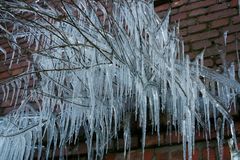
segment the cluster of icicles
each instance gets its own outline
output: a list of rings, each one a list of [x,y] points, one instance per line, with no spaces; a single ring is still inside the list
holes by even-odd
[[[234,65],[224,69],[223,73],[218,73],[203,66],[203,57],[204,51],[197,56],[194,61],[190,61],[188,55],[184,55],[184,48],[183,43],[178,37],[178,27],[169,27],[169,12],[164,19],[160,19],[154,11],[153,3],[144,0],[103,2],[90,0],[61,1],[54,7],[46,1],[27,3],[20,1],[0,2],[1,15],[0,28],[11,45],[12,53],[9,68],[12,68],[14,57],[23,55],[26,51],[31,53],[32,59],[25,72],[19,75],[1,83],[1,87],[4,101],[12,98],[11,103],[17,108],[1,119],[0,124],[0,156],[2,160],[13,159],[33,159],[36,154],[40,160],[43,151],[46,159],[54,156],[57,148],[60,152],[60,158],[64,157],[63,153],[66,143],[76,143],[78,136],[84,134],[88,151],[88,159],[102,159],[112,139],[117,138],[119,129],[124,129],[124,155],[131,148],[131,121],[136,120],[142,129],[142,147],[144,152],[146,129],[150,119],[153,130],[160,136],[160,113],[163,112],[168,115],[170,124],[182,139],[183,149],[183,159],[192,158],[194,148],[195,134],[199,128],[203,128],[206,141],[211,137],[211,130],[216,130],[220,154],[221,156],[225,124],[230,130],[233,144],[237,149],[234,123],[229,113],[234,105],[235,99],[240,90],[240,85],[235,79]],[[24,48],[18,44],[18,39],[25,39],[29,46]],[[12,31],[8,31],[4,23],[13,25]],[[0,52],[8,58],[5,49],[1,48]],[[210,117],[214,117],[214,126],[210,125]],[[17,102],[19,96],[23,97],[19,106]],[[31,18],[20,16],[29,14]],[[221,117],[220,124],[216,117]]]

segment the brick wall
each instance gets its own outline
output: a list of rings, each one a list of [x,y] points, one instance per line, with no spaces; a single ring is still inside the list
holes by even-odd
[[[183,155],[182,146],[181,144],[177,145],[171,146],[166,146],[153,148],[149,148],[145,149],[144,158],[146,160],[182,160]],[[195,150],[192,159],[195,160],[207,160],[209,156],[209,160],[214,160],[218,158],[217,150],[216,141],[211,141],[209,145],[209,150],[206,148],[206,144],[204,142],[200,142],[196,143]],[[142,152],[139,148],[139,150],[134,150],[129,153],[126,157],[125,159],[137,160],[141,160],[142,156]],[[106,155],[105,160],[117,160],[124,159],[124,157],[122,153],[108,153],[110,154]],[[224,144],[224,148],[223,159],[226,160],[230,160],[230,154],[228,150],[228,146]]]
[[[161,18],[164,16],[169,8],[172,8],[171,13],[171,23],[173,24],[180,20],[180,33],[185,43],[185,52],[190,55],[191,58],[193,58],[206,47],[205,58],[205,65],[209,67],[217,67],[222,63],[218,53],[217,46],[223,46],[224,41],[223,36],[224,31],[228,31],[227,45],[226,49],[228,53],[226,59],[229,61],[236,61],[236,39],[240,40],[240,17],[238,13],[238,9],[237,0],[175,0],[170,4],[168,3],[155,7],[155,10]],[[238,43],[238,49],[240,49],[240,43]]]
[[[141,147],[141,134],[133,134],[131,142],[131,152],[128,153],[125,159],[138,160],[142,160],[142,156],[146,160],[183,160],[183,151],[181,141],[181,137],[179,137],[174,134],[170,135],[163,131],[160,136],[161,140],[160,141],[160,146],[158,146],[157,140],[158,138],[156,134],[152,135],[149,131],[146,137],[146,143],[144,155],[143,155]],[[207,145],[204,137],[202,133],[200,132],[196,134],[196,140],[194,152],[193,156],[193,160],[207,160],[208,155],[210,160],[219,159],[217,143],[216,138],[216,133],[212,130],[212,136],[209,142],[209,149],[207,149]],[[117,140],[113,140],[109,145],[109,149],[108,153],[104,158],[104,160],[120,160],[124,159],[123,147],[124,140],[121,137]],[[86,144],[83,142],[77,146],[73,146],[69,147],[67,152],[69,160],[75,160],[77,156],[83,158],[81,159],[86,159],[87,149]],[[230,153],[227,141],[229,137],[228,129],[225,129],[226,140],[223,143],[223,160],[230,160]],[[240,123],[239,119],[236,123],[236,132],[238,136],[238,145],[240,149]],[[170,136],[171,138],[171,145],[170,142]]]
[[[27,70],[30,60],[27,52],[20,56],[17,52],[13,58],[12,53],[12,49],[9,42],[5,39],[4,38],[0,38],[0,47],[4,48],[6,50],[7,54],[6,61],[4,61],[5,58],[3,54],[1,52],[0,57],[0,84],[3,84],[13,77],[16,77],[22,73]],[[4,115],[11,111],[13,108],[14,101],[12,101],[13,91],[13,89],[10,84],[9,87],[9,91],[10,89],[9,95],[7,99],[3,101],[2,99],[3,97],[3,92],[1,88],[0,90],[0,116]],[[17,40],[19,45],[20,46],[24,48],[24,45],[26,45],[26,40],[20,39]],[[17,102],[17,104],[20,104],[21,100],[21,98],[20,97]],[[10,68],[9,66],[11,62],[12,60],[12,67]],[[19,95],[21,96],[21,90]],[[20,88],[23,89],[23,86]]]
[[[157,141],[157,135],[153,135],[149,134],[146,137],[146,145],[145,149],[144,158],[146,160],[182,160],[183,158],[183,150],[181,142],[181,137],[179,137],[174,134],[171,135],[171,145],[170,142],[170,135],[167,134],[162,132],[160,137],[161,141],[160,146],[158,146]],[[209,155],[209,160],[212,160],[219,159],[217,143],[216,138],[216,134],[213,130],[212,132],[212,136],[210,141],[209,142],[209,149],[207,149],[207,145],[204,136],[200,132],[196,134],[196,140],[194,152],[193,156],[193,160],[206,160]],[[132,146],[133,150],[127,155],[126,159],[139,160],[143,157],[142,150],[141,150],[139,146],[141,146],[139,141],[137,141],[139,137],[138,138],[134,137]],[[228,136],[229,134],[227,128],[225,131],[225,135],[228,135],[224,138],[226,139],[223,143],[223,160],[230,160],[230,153],[227,141],[229,137]],[[105,156],[105,160],[117,160],[124,159],[124,156],[122,152],[121,147],[118,154],[116,151],[112,152],[112,151]],[[238,138],[240,134],[240,121],[238,120],[235,125],[236,125],[236,132],[238,136]],[[240,138],[239,138],[238,139],[238,145],[240,148]]]

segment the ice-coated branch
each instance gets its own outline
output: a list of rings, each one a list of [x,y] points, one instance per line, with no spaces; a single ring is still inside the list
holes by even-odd
[[[177,26],[169,27],[170,10],[164,19],[160,19],[154,11],[153,1],[139,0],[128,1],[124,0],[114,1],[74,0],[59,0],[54,3],[44,0],[24,2],[20,0],[0,1],[0,27],[3,37],[10,43],[11,53],[7,53],[5,49],[0,46],[0,53],[4,55],[4,62],[11,68],[15,63],[14,59],[16,55],[28,57],[28,67],[23,73],[0,82],[3,95],[3,101],[7,101],[11,96],[12,104],[19,105],[15,110],[4,117],[0,124],[0,154],[2,159],[33,159],[36,145],[38,148],[38,160],[42,157],[43,147],[47,159],[55,154],[55,150],[59,147],[61,159],[64,155],[63,151],[66,143],[75,143],[80,135],[85,135],[88,152],[88,159],[102,159],[108,148],[108,145],[113,138],[117,138],[119,129],[123,129],[124,145],[124,156],[131,147],[131,123],[133,112],[139,125],[142,129],[142,147],[144,152],[147,125],[152,125],[153,129],[159,136],[160,143],[160,112],[166,112],[169,124],[173,125],[182,139],[184,154],[183,159],[191,159],[194,149],[196,126],[202,126],[206,137],[210,137],[211,126],[209,117],[213,113],[215,120],[215,128],[217,135],[220,154],[225,123],[230,126],[233,143],[236,149],[236,138],[233,119],[230,114],[233,100],[240,90],[239,82],[235,78],[235,72],[234,67],[229,68],[225,65],[224,73],[220,73],[203,66],[203,51],[192,62],[184,52],[183,43],[179,37]],[[221,123],[217,123],[217,115],[222,117]],[[9,95],[13,89],[13,96]],[[11,145],[15,142],[20,145]],[[11,54],[11,60],[7,55]],[[24,44],[20,43],[20,39]]]

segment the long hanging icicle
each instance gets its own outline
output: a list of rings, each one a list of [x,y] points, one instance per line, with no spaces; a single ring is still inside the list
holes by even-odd
[[[43,0],[28,2],[18,0],[14,1],[0,1],[1,24],[13,25],[13,31],[3,30],[5,37],[11,44],[12,53],[24,56],[25,52],[32,54],[26,71],[10,81],[0,83],[3,94],[3,100],[9,100],[10,84],[13,88],[11,100],[17,108],[0,120],[0,151],[1,159],[34,159],[36,147],[39,160],[44,154],[46,159],[53,157],[59,148],[59,159],[64,157],[66,144],[76,143],[79,135],[85,136],[88,152],[88,159],[103,159],[111,139],[118,137],[118,131],[123,129],[124,145],[124,156],[131,148],[131,128],[132,113],[135,113],[135,117],[142,129],[142,147],[144,151],[148,122],[152,123],[153,131],[157,132],[160,141],[160,112],[166,112],[171,131],[174,126],[179,137],[182,136],[183,150],[183,159],[191,159],[194,149],[196,126],[202,126],[207,140],[211,132],[210,117],[213,113],[215,126],[217,131],[219,147],[222,146],[224,130],[224,125],[230,125],[232,140],[231,144],[237,152],[234,123],[230,114],[232,101],[240,91],[240,84],[235,78],[234,64],[229,67],[224,62],[224,74],[219,73],[203,66],[203,60],[204,50],[198,55],[194,61],[190,61],[189,56],[185,56],[183,42],[178,38],[179,28],[169,26],[170,9],[164,19],[160,19],[154,11],[153,1],[139,0],[128,1],[124,0],[114,1],[108,3],[92,0],[58,1],[54,4],[50,1]],[[27,47],[17,43],[23,37],[26,42]],[[217,121],[218,116],[223,116],[223,122],[218,126]],[[7,54],[4,48],[0,48],[0,52],[4,54],[6,61]],[[224,35],[224,42],[226,47],[227,34]],[[14,66],[13,55],[10,66]],[[225,51],[221,55],[224,61]],[[12,145],[15,141],[19,145]],[[220,147],[218,152],[222,152]]]

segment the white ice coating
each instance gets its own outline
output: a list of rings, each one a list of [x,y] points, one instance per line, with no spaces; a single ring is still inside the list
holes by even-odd
[[[213,112],[220,154],[223,143],[224,125],[230,126],[233,143],[237,151],[234,123],[230,113],[233,101],[240,90],[240,85],[235,79],[234,65],[232,65],[221,74],[203,66],[203,57],[204,51],[199,54],[194,61],[190,61],[189,56],[185,55],[183,43],[178,37],[178,27],[169,27],[170,10],[164,19],[160,19],[154,11],[152,1],[138,0],[131,1],[119,0],[107,4],[92,0],[77,0],[70,3],[62,1],[58,3],[59,7],[53,6],[44,1],[26,3],[18,0],[9,2],[5,1],[0,1],[0,10],[4,18],[0,19],[0,23],[19,22],[14,24],[15,31],[10,32],[6,31],[6,38],[13,39],[15,44],[18,38],[25,38],[32,56],[32,62],[26,71],[17,77],[0,83],[3,94],[3,100],[9,99],[9,90],[13,89],[15,99],[11,99],[13,104],[17,105],[18,99],[22,100],[18,109],[1,118],[0,125],[0,156],[2,160],[13,159],[33,159],[35,151],[40,160],[44,149],[46,159],[55,155],[57,148],[60,152],[60,159],[63,159],[65,146],[69,143],[75,143],[80,135],[85,135],[88,152],[88,159],[102,159],[112,139],[118,137],[118,131],[123,128],[124,146],[124,156],[131,148],[131,121],[135,119],[142,129],[142,145],[143,151],[145,146],[146,129],[149,121],[159,136],[160,143],[160,112],[168,113],[170,129],[174,128],[182,138],[184,157],[191,159],[194,149],[195,133],[199,125],[204,129],[206,140],[211,136],[211,130],[210,117]],[[12,44],[13,53],[24,54],[24,50],[19,49],[19,45]],[[32,14],[33,18],[29,19],[17,16],[21,14]],[[5,50],[0,48],[1,53],[5,54]],[[34,87],[28,88],[32,83]],[[24,98],[19,98],[20,94]]]

